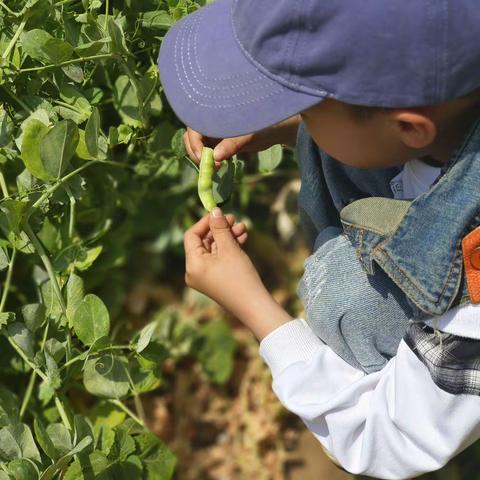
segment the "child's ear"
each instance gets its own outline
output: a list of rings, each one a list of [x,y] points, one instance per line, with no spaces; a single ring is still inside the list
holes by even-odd
[[[421,149],[426,147],[431,144],[435,140],[437,133],[437,129],[435,124],[431,118],[421,112],[414,110],[399,109],[390,112],[390,117],[394,124],[394,128],[396,128],[399,138],[406,146],[416,149]]]

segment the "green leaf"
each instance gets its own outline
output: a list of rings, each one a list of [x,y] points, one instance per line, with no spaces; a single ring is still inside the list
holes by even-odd
[[[266,173],[274,171],[280,164],[282,160],[283,156],[283,150],[281,144],[276,144],[269,148],[258,153],[259,167],[259,171],[262,173]]]
[[[142,127],[143,123],[140,113],[138,99],[134,89],[128,76],[124,75],[119,75],[115,81],[114,100],[114,104],[124,123],[132,127]]]
[[[89,455],[84,459],[76,459],[70,466],[64,475],[63,480],[115,480],[108,476],[101,475],[109,468],[110,463],[106,456],[103,453],[95,451]]]
[[[54,37],[46,31],[39,29],[34,29],[22,34],[21,39],[21,44],[24,52],[36,60],[46,63],[58,64],[70,59],[73,54],[73,48],[69,43]]]
[[[77,269],[81,271],[88,270],[103,251],[103,247],[100,245],[87,249],[85,258],[78,260],[80,259],[75,260],[74,265]]]
[[[17,396],[5,387],[2,385],[0,385],[0,427],[15,424],[19,421],[19,401]]]
[[[54,358],[45,350],[44,353],[46,365],[46,370],[48,381],[50,386],[53,390],[57,390],[61,386],[62,382],[59,369],[57,364]]]
[[[52,441],[46,429],[41,421],[36,416],[34,419],[34,430],[36,439],[38,443],[47,456],[53,460],[57,460],[61,455]]]
[[[110,403],[105,401],[101,401],[91,410],[89,415],[93,422],[95,426],[95,428],[105,426],[111,428],[122,424],[126,417],[125,411],[119,409],[118,407]]]
[[[61,423],[55,423],[47,426],[46,431],[53,445],[58,452],[62,455],[69,453],[72,448],[72,441],[70,433],[65,426]]]
[[[92,439],[92,443],[85,449],[85,453],[90,453],[94,450],[93,439],[95,438],[91,422],[88,418],[81,415],[75,415],[74,420],[74,424],[75,438],[77,443],[87,438]]]
[[[3,201],[0,205],[0,211],[4,213],[6,217],[8,224],[8,228],[18,234],[21,229],[21,224],[28,206],[26,202],[16,200],[8,199]]]
[[[87,160],[91,160],[95,158],[90,155],[90,154],[87,148],[85,136],[85,131],[81,129],[79,129],[79,140],[75,153],[80,159]]]
[[[145,326],[140,332],[135,351],[140,354],[148,346],[150,342],[154,332],[157,326],[157,322],[153,321]]]
[[[164,362],[170,354],[169,350],[161,343],[157,341],[151,341],[145,349],[141,351],[141,353],[138,357],[138,361],[141,367],[146,370],[151,370],[155,372],[155,373],[159,373],[162,366]]]
[[[34,354],[34,348],[33,344],[34,338],[32,332],[28,329],[24,323],[20,322],[15,322],[8,325],[8,334],[11,338],[20,348],[24,352],[28,358],[33,358]]]
[[[73,324],[73,320],[75,312],[83,300],[85,295],[84,292],[84,283],[81,277],[73,273],[71,273],[68,280],[66,288],[67,288],[66,296],[67,312],[67,318],[71,327]]]
[[[64,475],[63,480],[108,480],[114,480],[107,476],[100,475],[109,467],[110,463],[106,456],[100,452],[93,452],[83,461],[79,459],[72,463]]]
[[[26,459],[17,459],[10,462],[7,467],[8,473],[16,480],[38,480],[38,470],[30,460]]]
[[[6,248],[1,248],[0,246],[0,271],[1,271],[8,267],[10,262],[8,257],[7,250]]]
[[[124,54],[128,53],[128,49],[126,45],[124,32],[120,24],[116,20],[111,17],[109,17],[107,26],[109,35],[111,38],[111,52],[117,53]]]
[[[94,108],[90,117],[86,125],[85,132],[85,141],[87,149],[90,155],[95,159],[98,155],[98,142],[100,134],[100,119],[98,109]]]
[[[140,459],[146,468],[147,474],[146,478],[149,480],[170,480],[173,476],[176,464],[176,458],[173,454],[160,439],[151,433],[140,435],[135,438],[138,447]]]
[[[73,457],[81,453],[89,453],[86,449],[92,445],[92,437],[87,437],[82,440],[67,454],[61,457],[53,464],[48,467],[43,473],[40,478],[40,480],[51,480],[56,477],[55,476],[58,471],[63,471],[67,466],[70,462]],[[89,480],[92,477],[88,477]]]
[[[111,37],[106,37],[101,39],[85,43],[75,46],[75,52],[79,55],[83,57],[95,55],[101,51],[105,44],[111,41]]]
[[[4,461],[9,461],[18,458],[28,458],[41,462],[40,454],[34,440],[30,429],[26,424],[18,424],[10,425],[0,429],[0,458]]]
[[[215,321],[207,324],[202,327],[201,332],[202,342],[198,353],[197,354],[202,365],[205,371],[212,380],[217,383],[224,383],[230,378],[233,368],[233,358],[236,347],[236,343],[227,324],[222,321]]]
[[[122,429],[117,428],[115,431],[115,439],[113,444],[108,455],[108,458],[113,461],[123,461],[127,459],[130,455],[134,453],[136,448],[134,439],[129,435]]]
[[[85,364],[84,375],[84,383],[86,390],[98,397],[119,399],[127,395],[129,391],[129,381],[127,373],[128,362],[125,356],[111,353],[100,355],[89,358]]]
[[[21,152],[21,157],[26,168],[33,176],[42,180],[51,180],[52,176],[47,171],[40,156],[40,143],[48,132],[48,127],[41,121],[35,118],[30,118],[23,126],[23,130]]]
[[[12,312],[4,312],[0,313],[0,330],[5,326],[14,321],[15,319],[15,314]]]
[[[157,29],[162,30],[166,30],[171,27],[174,23],[172,17],[165,11],[161,10],[159,11],[151,11],[143,13],[142,18],[142,25],[147,28]]]
[[[100,298],[92,294],[88,294],[78,306],[73,316],[73,327],[79,339],[86,345],[92,345],[98,339],[109,334],[110,327],[110,322],[109,313],[106,307]]]
[[[43,301],[43,303],[46,308],[46,313],[47,317],[51,317],[57,320],[59,320],[63,314],[62,306],[56,294],[52,284],[49,279],[40,285],[40,289]]]
[[[64,120],[55,125],[40,142],[40,154],[44,167],[53,178],[59,178],[69,165],[70,160],[75,152],[79,139],[78,128],[74,122],[70,120]]]
[[[22,306],[21,310],[24,321],[27,327],[30,331],[34,333],[37,329],[41,327],[46,317],[46,310],[44,305],[39,303],[35,303]]]

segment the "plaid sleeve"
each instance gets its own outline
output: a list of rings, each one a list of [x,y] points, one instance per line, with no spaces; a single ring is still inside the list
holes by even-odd
[[[434,383],[443,390],[452,394],[467,394],[480,396],[480,340],[459,336],[434,329],[422,323],[411,323],[404,340],[407,345],[427,368]]]

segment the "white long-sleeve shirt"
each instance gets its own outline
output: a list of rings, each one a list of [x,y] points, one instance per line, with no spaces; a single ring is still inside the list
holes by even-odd
[[[337,355],[314,334],[303,318],[297,318],[271,332],[260,342],[259,353],[272,371],[272,388],[284,406],[299,416],[327,451],[350,473],[368,475],[384,479],[406,479],[441,468],[453,457],[480,437],[480,305],[468,305],[451,309],[443,316],[420,323],[412,323],[400,344],[397,353],[382,370],[368,375],[350,365]],[[414,198],[428,189],[438,175],[440,170],[415,159],[407,163],[401,173],[391,181],[391,185],[395,198]]]

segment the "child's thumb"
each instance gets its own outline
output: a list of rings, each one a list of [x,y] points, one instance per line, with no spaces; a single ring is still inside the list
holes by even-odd
[[[216,243],[218,249],[220,249],[234,245],[238,245],[231,231],[231,227],[227,220],[222,211],[219,207],[215,207],[210,213],[210,229],[212,233],[213,238]]]

